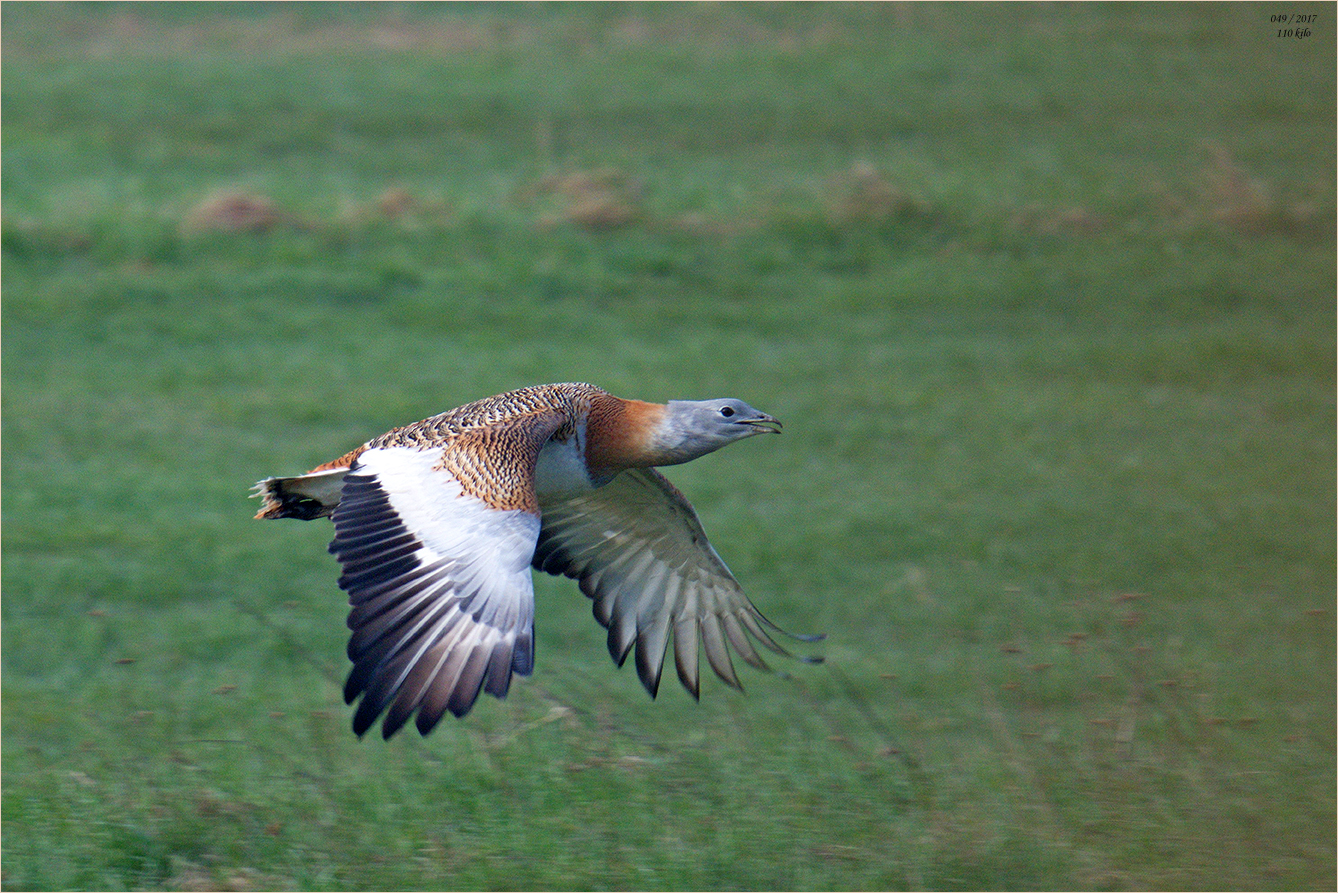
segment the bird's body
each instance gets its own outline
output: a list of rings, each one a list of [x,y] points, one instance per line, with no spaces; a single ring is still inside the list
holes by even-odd
[[[352,669],[344,690],[349,704],[361,694],[353,728],[360,736],[384,712],[383,734],[388,738],[416,712],[419,731],[426,735],[447,710],[463,717],[482,690],[503,698],[513,673],[527,676],[533,669],[533,591],[530,567],[575,578],[594,601],[595,615],[609,631],[609,650],[620,666],[635,646],[639,678],[654,697],[671,631],[679,678],[695,698],[699,691],[697,659],[699,638],[711,667],[729,684],[738,688],[726,641],[750,664],[765,669],[749,638],[785,655],[766,630],[773,627],[752,605],[708,541],[691,505],[653,466],[683,463],[746,436],[779,430],[779,422],[737,400],[675,401],[663,405],[621,399],[589,384],[556,384],[526,388],[490,397],[381,435],[302,476],[266,479],[256,486],[263,503],[257,518],[333,518],[336,533],[330,548],[343,566],[339,585],[349,593]]]

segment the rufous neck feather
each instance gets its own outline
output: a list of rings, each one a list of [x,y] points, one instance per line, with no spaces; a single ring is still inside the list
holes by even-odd
[[[587,423],[585,455],[587,467],[593,477],[609,476],[625,468],[644,467],[665,463],[661,450],[657,449],[658,434],[662,426],[668,409],[667,405],[618,398],[611,395],[602,395],[593,399]]]

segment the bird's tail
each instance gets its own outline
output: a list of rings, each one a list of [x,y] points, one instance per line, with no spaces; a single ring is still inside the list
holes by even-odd
[[[262,505],[255,517],[259,519],[288,518],[307,520],[330,516],[340,501],[343,480],[348,471],[348,466],[319,470],[293,477],[271,477],[256,483],[252,496],[262,499]]]

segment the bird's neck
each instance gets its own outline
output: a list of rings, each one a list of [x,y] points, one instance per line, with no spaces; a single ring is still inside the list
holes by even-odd
[[[592,400],[586,427],[585,459],[592,479],[606,479],[626,468],[678,464],[695,458],[695,454],[689,455],[677,446],[667,405],[619,398],[610,395],[599,395]]]

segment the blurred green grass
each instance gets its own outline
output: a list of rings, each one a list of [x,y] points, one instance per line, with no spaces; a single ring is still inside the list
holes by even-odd
[[[1335,879],[1334,79],[1327,5],[1312,41],[1277,41],[1262,5],[412,5],[4,4],[3,33],[3,883],[9,888],[564,888],[1333,888]],[[758,606],[787,629],[827,632],[827,666],[745,676],[746,698],[707,683],[700,705],[667,686],[655,703],[609,662],[586,600],[566,581],[539,579],[537,675],[427,739],[355,740],[341,698],[345,609],[322,525],[252,524],[245,490],[260,476],[306,469],[389,427],[525,383],[581,379],[639,399],[737,395],[785,420],[786,435],[670,471]]]

